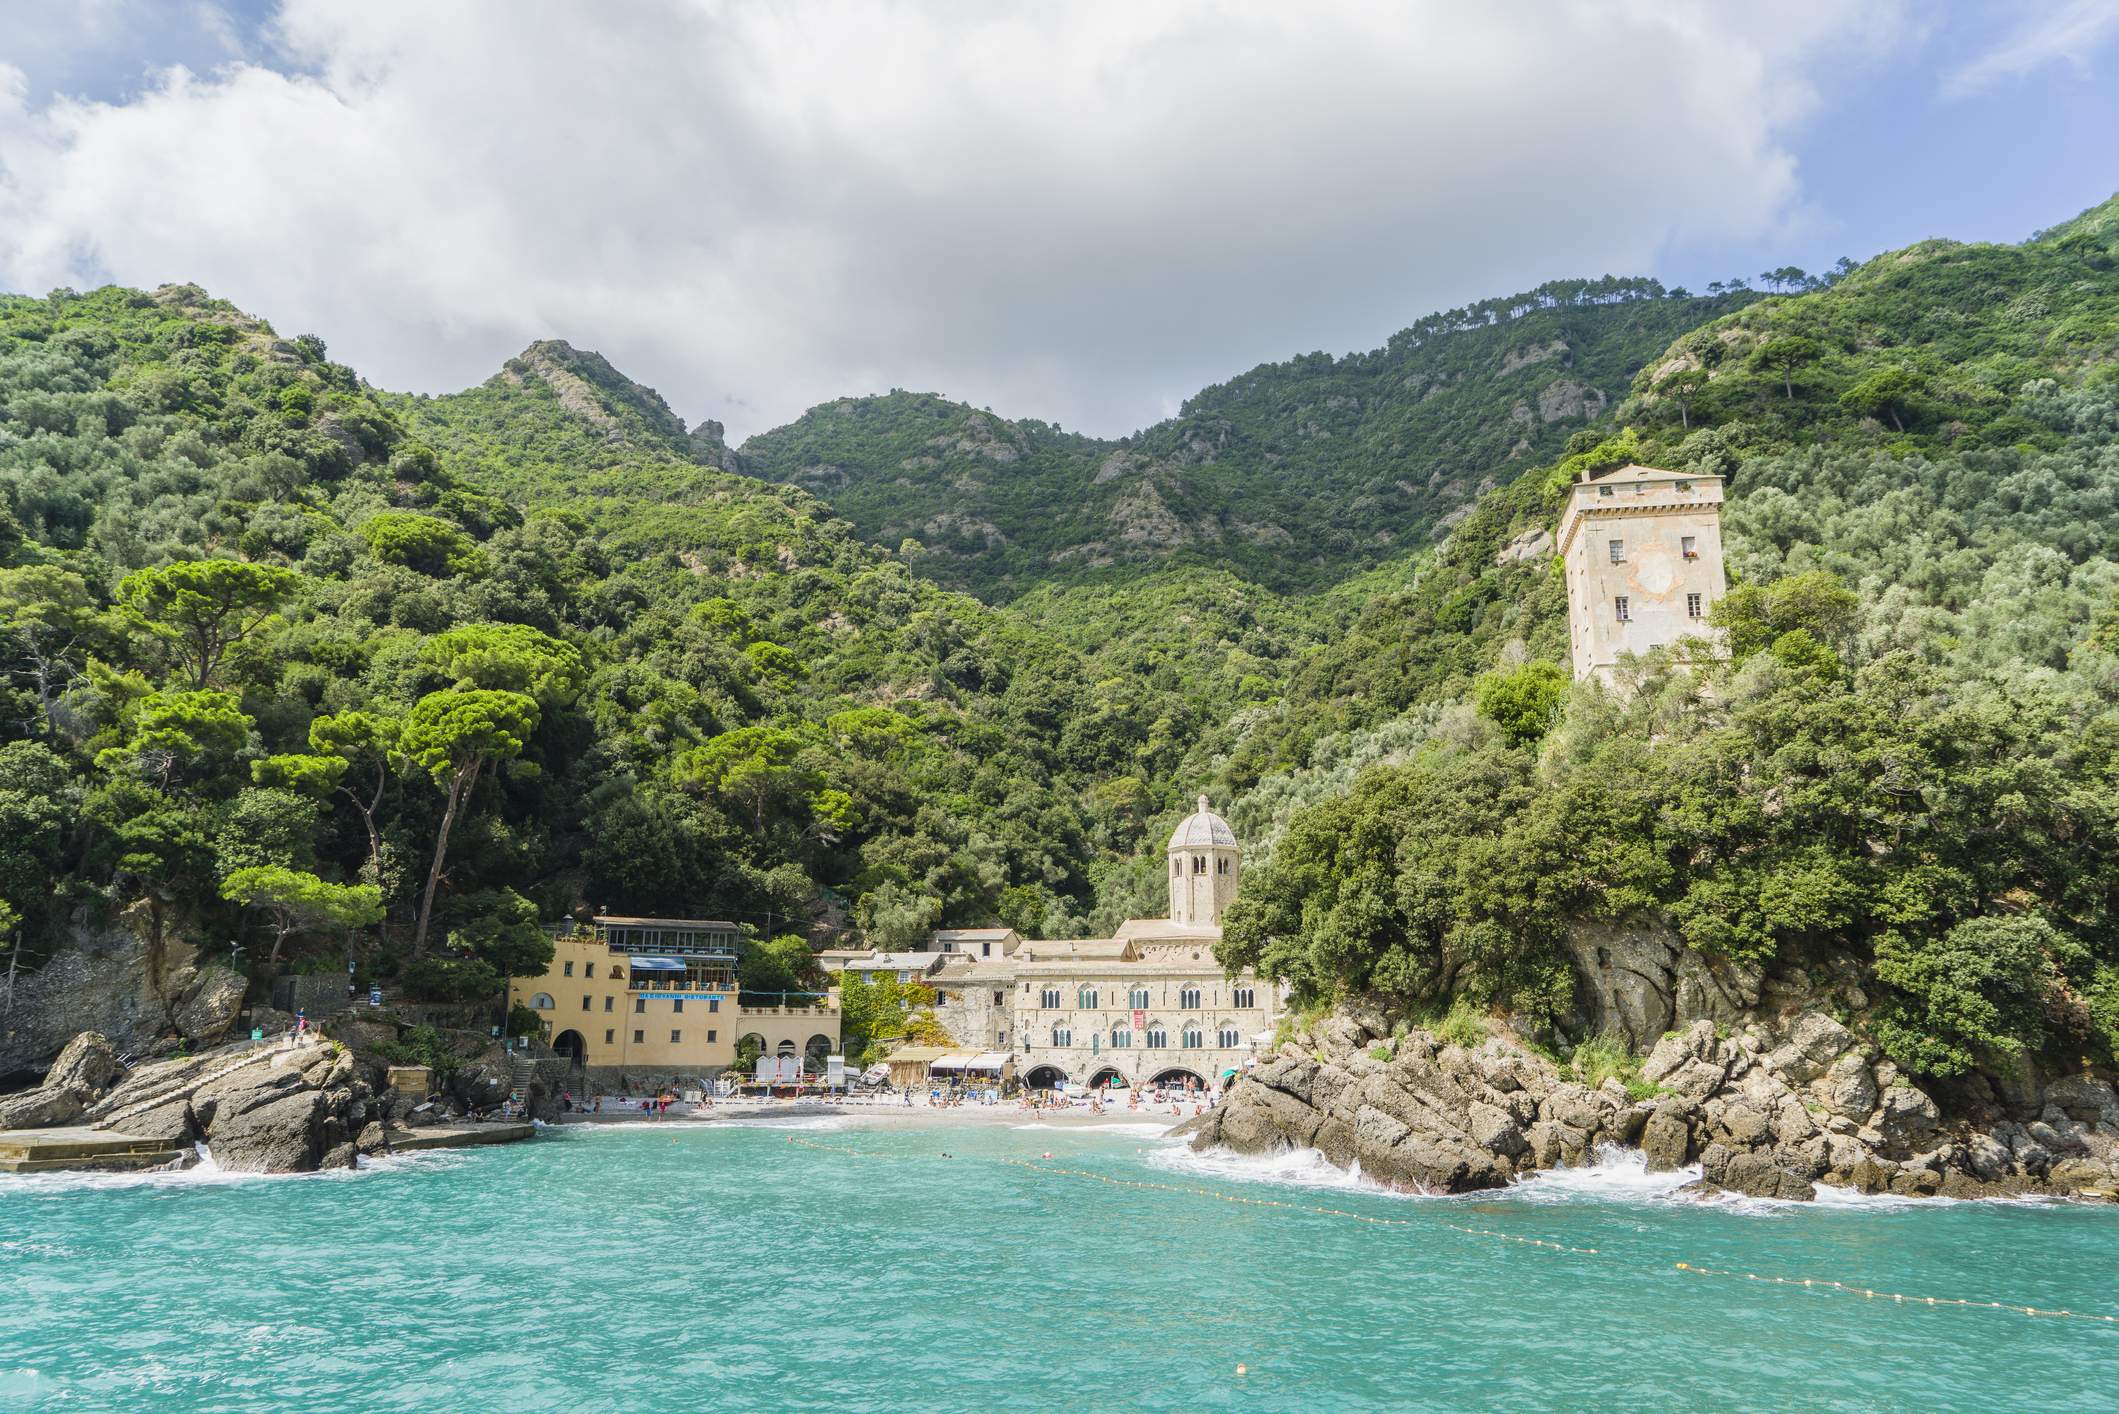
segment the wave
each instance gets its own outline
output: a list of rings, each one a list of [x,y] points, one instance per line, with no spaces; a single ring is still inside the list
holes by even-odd
[[[1591,1164],[1538,1171],[1505,1189],[1509,1195],[1533,1202],[1568,1202],[1586,1200],[1609,1202],[1697,1202],[1698,1195],[1681,1191],[1702,1177],[1702,1167],[1697,1163],[1672,1171],[1650,1172],[1644,1151],[1603,1144],[1595,1152]]]
[[[1007,1125],[1013,1131],[1110,1132],[1145,1134],[1160,1136],[1171,1127],[1166,1123],[1138,1121],[1055,1122],[1046,1121],[1033,1121]]]
[[[1358,1164],[1347,1168],[1337,1166],[1316,1149],[1286,1150],[1271,1154],[1247,1155],[1225,1150],[1194,1151],[1180,1140],[1149,1152],[1148,1167],[1192,1177],[1267,1184],[1313,1190],[1362,1192],[1391,1197],[1419,1197],[1388,1188],[1362,1176]]]

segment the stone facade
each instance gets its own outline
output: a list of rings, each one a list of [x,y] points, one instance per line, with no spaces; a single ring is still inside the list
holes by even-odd
[[[1709,609],[1727,592],[1718,514],[1724,488],[1720,477],[1629,466],[1587,478],[1573,487],[1559,526],[1558,548],[1566,566],[1573,670],[1578,680],[1594,676],[1607,679],[1622,655],[1642,653],[1693,637],[1713,652],[1714,635],[1706,621]]]
[[[1164,1077],[1191,1078],[1210,1086],[1251,1064],[1279,1019],[1279,990],[1248,972],[1228,977],[1213,954],[1222,915],[1236,895],[1242,851],[1229,827],[1200,797],[1200,810],[1180,824],[1169,841],[1171,917],[1127,921],[1112,938],[1021,941],[1002,957],[973,957],[958,953],[927,979],[937,992],[936,1017],[965,1049],[1009,1051],[1024,1083],[1042,1089],[1062,1080],[1083,1086],[1115,1078],[1134,1086]]]

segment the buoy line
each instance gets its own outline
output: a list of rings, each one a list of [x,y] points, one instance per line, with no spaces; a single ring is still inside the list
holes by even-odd
[[[1561,1253],[1619,1260],[1614,1254],[1592,1247],[1581,1247],[1458,1224],[1441,1219],[1384,1217],[1296,1201],[1251,1198],[1197,1186],[1125,1179],[1037,1160],[992,1156],[981,1160],[1045,1175],[1083,1179],[1113,1187],[1156,1191],[1210,1198],[1237,1205],[1291,1210],[1385,1227],[1439,1227],[1455,1232]],[[1675,1270],[1692,1275],[1717,1277],[1846,1294],[1895,1304],[1999,1311],[2022,1315],[2119,1325],[2119,1316],[2044,1308],[1997,1301],[1924,1296],[1882,1291],[1833,1280],[1787,1277],[1716,1268],[1680,1261],[1674,1264]],[[907,1157],[837,1145],[822,1144],[789,1136],[788,1144],[865,1159]]]

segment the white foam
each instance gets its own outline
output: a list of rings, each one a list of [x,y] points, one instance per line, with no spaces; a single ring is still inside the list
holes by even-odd
[[[1181,1142],[1163,1145],[1148,1154],[1149,1167],[1193,1177],[1268,1184],[1314,1190],[1369,1192],[1383,1196],[1410,1197],[1362,1177],[1358,1166],[1340,1168],[1315,1149],[1287,1150],[1271,1154],[1246,1155],[1220,1149],[1197,1153]]]
[[[1679,1191],[1702,1178],[1702,1166],[1695,1164],[1673,1171],[1649,1172],[1645,1152],[1604,1144],[1596,1150],[1591,1164],[1542,1170],[1510,1186],[1509,1194],[1535,1202],[1597,1201],[1643,1203],[1698,1201],[1694,1196]]]

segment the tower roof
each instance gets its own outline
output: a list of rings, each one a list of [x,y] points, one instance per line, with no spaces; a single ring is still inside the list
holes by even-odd
[[[1203,793],[1198,798],[1198,810],[1179,823],[1170,839],[1167,848],[1171,850],[1191,847],[1236,846],[1238,842],[1231,828],[1223,818],[1210,809],[1207,795]]]

